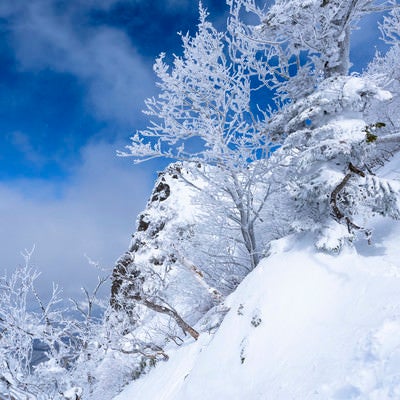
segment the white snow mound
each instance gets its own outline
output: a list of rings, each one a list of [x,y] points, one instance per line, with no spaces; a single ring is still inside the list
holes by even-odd
[[[170,361],[160,364],[146,376],[127,387],[115,400],[247,400],[368,399],[373,400],[400,399],[400,251],[397,245],[400,229],[397,222],[377,221],[376,226],[375,244],[346,250],[337,256],[317,252],[307,236],[294,236],[282,239],[273,244],[270,255],[248,276],[226,302],[230,310],[216,334],[202,333],[198,342],[190,343],[170,352]]]

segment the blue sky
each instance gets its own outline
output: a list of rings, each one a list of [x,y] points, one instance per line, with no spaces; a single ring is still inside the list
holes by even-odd
[[[75,295],[82,285],[93,286],[98,271],[89,266],[85,254],[109,269],[117,257],[127,249],[137,214],[144,208],[158,170],[166,164],[153,162],[142,166],[133,166],[131,159],[116,158],[115,152],[129,143],[129,136],[137,129],[143,128],[146,122],[141,112],[145,98],[156,94],[152,68],[154,60],[162,51],[179,52],[180,40],[176,32],[192,30],[197,21],[197,3],[190,0],[143,1],[139,0],[30,0],[0,2],[0,241],[0,271],[10,271],[23,262],[21,251],[35,247],[32,263],[43,272],[40,285],[43,291],[53,280],[63,285],[66,296]],[[218,19],[226,9],[223,1],[215,0],[204,2]]]
[[[11,270],[23,262],[19,252],[36,245],[32,263],[43,272],[42,287],[55,280],[64,287],[67,296],[74,295],[82,285],[91,287],[98,272],[88,265],[85,254],[105,267],[111,268],[115,259],[127,248],[137,214],[143,209],[152,187],[156,171],[163,168],[163,163],[152,162],[145,165],[133,166],[131,160],[116,157],[115,152],[129,143],[129,136],[137,129],[144,128],[146,121],[141,112],[145,98],[156,93],[152,64],[160,52],[165,51],[170,54],[179,52],[180,40],[176,32],[192,30],[197,22],[197,2],[192,0],[13,0],[0,2],[0,242],[0,271]],[[373,53],[377,29],[371,29],[366,36],[355,36],[353,55],[359,69]],[[225,19],[226,7],[223,0],[203,0],[213,19],[220,25]],[[375,25],[370,19],[367,24]]]

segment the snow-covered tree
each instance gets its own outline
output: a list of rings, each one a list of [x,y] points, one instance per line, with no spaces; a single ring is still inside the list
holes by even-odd
[[[399,184],[380,178],[372,172],[378,154],[377,149],[378,138],[386,125],[379,120],[368,124],[365,111],[375,103],[388,102],[391,98],[390,93],[378,88],[372,81],[356,76],[339,76],[323,81],[314,93],[290,106],[293,118],[287,120],[285,133],[287,137],[281,149],[269,161],[276,164],[274,172],[279,178],[284,191],[289,196],[290,202],[285,204],[291,216],[290,225],[294,231],[317,231],[316,247],[331,251],[340,249],[347,239],[352,240],[357,231],[364,232],[369,239],[370,233],[365,227],[368,218],[377,213],[399,219]]]
[[[310,0],[306,1],[292,0],[277,0],[271,5],[264,1],[250,0],[229,0],[231,15],[230,25],[234,33],[234,41],[239,53],[253,71],[265,85],[276,91],[278,104],[285,100],[294,101],[312,93],[321,81],[327,78],[340,75],[347,75],[351,64],[350,59],[351,31],[358,28],[358,23],[364,15],[384,10],[391,6],[390,2],[380,2],[372,0]]]
[[[75,302],[76,307],[68,308],[62,305],[61,291],[55,285],[47,302],[42,300],[34,286],[39,275],[30,264],[31,252],[25,254],[25,265],[9,275],[0,278],[0,395],[9,396],[5,398],[37,400],[42,399],[77,399],[84,393],[87,399],[95,382],[96,368],[107,350],[107,341],[103,333],[104,329],[101,323],[101,317],[94,316],[94,307],[102,302],[96,299],[97,290],[105,282],[102,278],[91,295],[86,291],[86,299],[82,302]],[[76,310],[82,315],[76,317]],[[38,349],[42,350],[38,358]],[[70,398],[71,393],[76,393]]]
[[[44,379],[39,383],[37,378],[42,375],[39,369],[37,376],[32,360],[35,342],[40,342],[46,349],[47,359],[52,358],[53,362],[63,369],[62,365],[68,362],[69,353],[65,351],[65,346],[62,339],[67,328],[60,311],[55,308],[59,300],[59,290],[55,287],[49,301],[45,304],[40,300],[34,287],[35,280],[40,276],[29,264],[30,255],[28,252],[25,256],[26,265],[17,270],[9,276],[4,276],[0,281],[0,326],[1,330],[0,343],[0,380],[4,387],[3,391],[16,398],[25,398],[33,399],[44,392],[48,392],[48,399],[57,394],[58,390],[56,379]],[[38,312],[31,311],[33,301],[39,308]]]
[[[234,239],[240,241],[247,254],[246,264],[253,269],[260,259],[261,250],[257,243],[255,226],[259,220],[258,215],[265,204],[265,196],[254,193],[262,191],[265,171],[263,163],[252,163],[256,160],[268,156],[270,142],[263,122],[265,115],[252,102],[253,89],[250,74],[246,74],[246,66],[232,59],[230,48],[232,41],[227,34],[218,32],[207,19],[207,12],[200,5],[200,20],[197,33],[193,37],[183,34],[183,57],[174,56],[172,68],[165,61],[165,54],[161,55],[154,67],[159,81],[160,95],[156,98],[147,99],[145,113],[151,118],[151,124],[148,129],[139,132],[134,136],[124,155],[132,155],[137,163],[155,157],[163,157],[175,160],[188,162],[186,168],[192,167],[193,174],[197,174],[205,183],[200,191],[209,194],[208,204],[211,209],[217,204],[224,205],[224,212],[236,226],[236,235]]]
[[[378,3],[370,0],[322,1],[277,1],[269,7],[254,0],[229,1],[231,9],[231,28],[233,32],[235,52],[246,59],[248,70],[276,94],[276,107],[268,122],[268,129],[272,138],[283,145],[272,156],[268,162],[270,171],[273,196],[270,200],[276,207],[281,208],[282,224],[286,225],[285,233],[293,231],[317,231],[316,247],[328,250],[339,250],[346,239],[353,239],[356,231],[364,231],[369,238],[370,232],[364,227],[368,216],[377,213],[399,218],[398,184],[380,179],[373,173],[373,168],[382,157],[378,144],[389,141],[389,132],[386,128],[386,120],[381,119],[377,110],[386,108],[393,97],[382,85],[382,79],[389,79],[384,70],[381,77],[348,75],[349,67],[350,34],[364,14],[392,8],[392,13],[383,20],[382,31],[387,41],[392,41],[397,37],[395,20],[398,12],[394,2]]]
[[[370,121],[379,119],[385,123],[387,132],[400,132],[400,117],[397,111],[399,106],[400,98],[400,72],[399,68],[400,48],[400,10],[395,1],[391,1],[392,9],[390,13],[384,16],[382,23],[379,26],[382,34],[382,38],[389,47],[385,53],[377,53],[374,59],[369,65],[365,75],[369,79],[376,79],[381,87],[386,88],[392,93],[393,97],[391,102],[381,107],[377,106],[370,110]]]

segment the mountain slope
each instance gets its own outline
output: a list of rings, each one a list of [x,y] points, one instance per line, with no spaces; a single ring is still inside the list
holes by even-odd
[[[160,365],[147,376],[130,386],[117,399],[203,400],[220,399],[381,399],[398,398],[400,392],[400,271],[399,252],[395,245],[400,229],[393,223],[385,225],[385,229],[392,229],[388,239],[371,247],[368,255],[363,255],[350,248],[338,257],[316,252],[308,239],[294,236],[277,241],[273,246],[271,256],[263,261],[244,281],[226,303],[231,308],[215,336],[203,333],[199,342],[186,345],[171,355],[170,362]]]
[[[398,399],[400,394],[400,250],[398,246],[399,222],[375,217],[372,245],[360,240],[336,256],[316,251],[311,236],[298,234],[273,242],[269,254],[226,300],[224,305],[230,309],[216,333],[204,331],[198,323],[197,329],[202,332],[198,341],[188,341],[178,349],[172,346],[165,349],[171,359],[167,362],[161,363],[147,375],[127,387],[115,400],[142,399],[172,400],[243,399],[305,400],[310,399]],[[395,159],[380,171],[380,175],[395,178],[398,174],[400,162]]]

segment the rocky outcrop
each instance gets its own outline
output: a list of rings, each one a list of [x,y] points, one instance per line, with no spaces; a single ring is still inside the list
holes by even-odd
[[[130,318],[132,331],[138,326],[146,314],[146,321],[152,318],[159,318],[161,314],[169,320],[168,325],[177,326],[180,331],[197,339],[198,333],[192,326],[203,315],[220,299],[218,290],[209,286],[201,270],[190,261],[190,244],[194,237],[193,227],[196,223],[197,207],[192,200],[196,195],[194,187],[188,184],[188,171],[182,171],[182,164],[171,164],[167,169],[159,174],[146,208],[138,217],[137,228],[127,252],[118,259],[113,270],[110,303],[116,313],[123,313]]]
[[[128,251],[123,254],[117,261],[112,274],[111,299],[111,304],[116,310],[121,308],[121,300],[126,296],[128,292],[134,292],[134,283],[141,285],[144,279],[139,269],[135,268],[134,259],[135,261],[135,254],[151,246],[160,232],[164,229],[166,222],[170,217],[166,212],[163,219],[151,220],[152,211],[159,208],[159,203],[168,199],[171,193],[170,187],[167,182],[168,177],[173,177],[173,179],[178,179],[176,168],[179,170],[179,166],[171,165],[167,170],[160,173],[146,208],[138,217],[137,231],[133,236]],[[156,259],[149,258],[149,263],[160,265],[161,261]],[[122,287],[124,282],[130,282],[130,285],[124,287],[124,292],[122,293]],[[158,247],[158,244],[154,243],[154,247]]]

